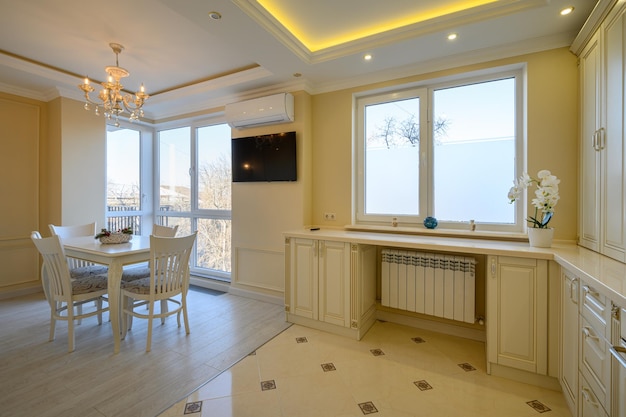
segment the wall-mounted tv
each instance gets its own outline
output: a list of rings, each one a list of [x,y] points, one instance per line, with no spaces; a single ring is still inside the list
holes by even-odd
[[[286,132],[282,133],[232,139],[232,168],[233,182],[262,182],[285,181],[296,181],[297,177],[296,150],[296,132]]]

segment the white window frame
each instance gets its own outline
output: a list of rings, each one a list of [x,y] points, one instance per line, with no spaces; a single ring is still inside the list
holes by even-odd
[[[154,210],[155,216],[159,216],[177,218],[186,218],[190,219],[192,230],[198,230],[197,224],[198,219],[221,219],[232,220],[232,210],[210,210],[198,208],[198,200],[197,149],[198,145],[197,140],[197,129],[208,126],[226,123],[224,117],[220,115],[215,117],[192,121],[179,121],[178,123],[164,124],[158,127],[155,134],[154,171]],[[159,211],[160,196],[159,190],[160,184],[160,157],[159,136],[159,132],[186,127],[190,128],[190,145],[191,159],[190,163],[191,187],[191,206],[190,211],[176,212],[165,212],[163,213]],[[195,249],[191,255],[190,270],[194,276],[214,279],[227,282],[231,281],[233,263],[232,252],[231,255],[231,272],[195,267],[197,263],[197,253]]]
[[[152,225],[154,220],[153,213],[153,178],[152,174],[153,160],[153,143],[154,133],[153,129],[137,124],[119,120],[120,126],[116,127],[111,125],[106,125],[107,133],[112,130],[119,130],[124,129],[138,131],[140,139],[140,179],[141,207],[139,211],[126,212],[127,215],[136,216],[140,216],[141,232],[142,235],[149,235],[152,231]],[[121,217],[115,212],[109,212],[107,207],[105,207],[105,218],[107,225],[109,217]]]
[[[515,174],[510,184],[525,171],[527,142],[526,133],[527,114],[526,107],[526,87],[527,81],[525,64],[516,64],[442,78],[357,93],[353,95],[354,122],[353,131],[353,196],[352,223],[358,226],[392,226],[394,216],[401,225],[408,227],[424,228],[423,220],[432,210],[434,204],[433,160],[432,103],[434,91],[439,89],[515,77],[516,122],[515,131]],[[364,109],[368,105],[406,99],[420,97],[420,137],[427,140],[420,140],[419,151],[420,163],[419,216],[378,215],[365,213],[365,126]],[[480,230],[487,231],[516,233],[525,231],[526,203],[525,195],[515,205],[514,224],[494,223],[480,223]],[[439,222],[438,229],[468,230],[468,224],[457,222]],[[506,200],[508,189],[502,191],[502,198]]]

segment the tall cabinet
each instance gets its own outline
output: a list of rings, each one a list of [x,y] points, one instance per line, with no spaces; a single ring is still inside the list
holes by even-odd
[[[583,246],[606,255],[622,262],[626,262],[626,172],[625,168],[626,156],[624,113],[626,96],[624,77],[626,70],[626,2],[600,1],[607,8],[598,12],[600,19],[593,33],[577,51],[579,58],[581,106],[580,171],[580,190],[579,243]],[[573,48],[581,42],[578,38]]]

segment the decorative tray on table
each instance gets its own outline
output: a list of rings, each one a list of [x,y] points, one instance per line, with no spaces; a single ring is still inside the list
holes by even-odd
[[[102,244],[118,244],[125,243],[129,242],[132,238],[132,229],[128,228],[124,228],[114,232],[109,231],[105,229],[101,229],[101,232],[94,237],[99,240]]]

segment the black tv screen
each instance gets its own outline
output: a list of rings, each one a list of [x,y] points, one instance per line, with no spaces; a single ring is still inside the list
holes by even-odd
[[[262,182],[285,181],[296,181],[297,177],[296,152],[296,133],[291,131],[283,133],[232,139],[232,168],[233,182]]]

